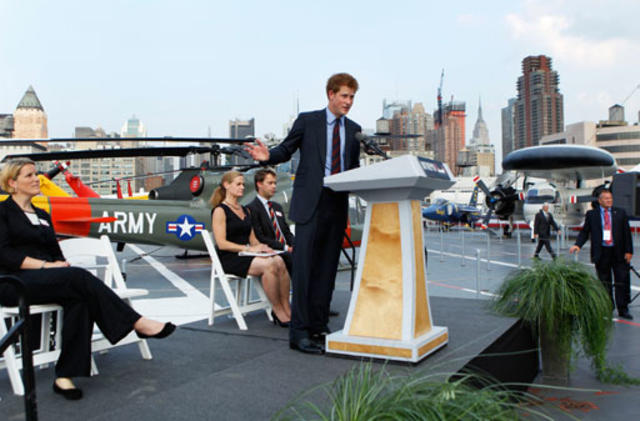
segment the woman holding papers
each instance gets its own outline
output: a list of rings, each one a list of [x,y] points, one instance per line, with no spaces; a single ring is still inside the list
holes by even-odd
[[[273,309],[272,314],[275,323],[283,327],[288,327],[291,316],[291,312],[289,302],[290,278],[283,259],[271,248],[257,240],[253,231],[251,219],[248,209],[239,204],[239,200],[244,194],[244,178],[241,172],[229,171],[223,175],[220,185],[214,192],[211,199],[212,209],[212,227],[219,258],[225,272],[244,277],[248,275],[261,277],[263,287]]]

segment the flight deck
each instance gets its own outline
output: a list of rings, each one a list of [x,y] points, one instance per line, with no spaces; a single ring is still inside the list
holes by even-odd
[[[142,314],[162,320],[171,320],[180,327],[172,337],[159,341],[148,341],[154,358],[149,361],[142,360],[136,346],[130,345],[115,348],[106,353],[94,355],[100,374],[92,378],[78,378],[76,384],[85,391],[85,398],[75,402],[66,401],[53,393],[51,386],[54,376],[53,367],[35,369],[39,420],[239,420],[268,420],[301,393],[322,384],[328,384],[357,363],[357,359],[329,356],[312,356],[291,351],[288,346],[288,331],[269,323],[263,311],[246,316],[248,331],[240,331],[233,319],[227,316],[217,317],[213,326],[207,325],[210,266],[208,256],[183,260],[175,258],[182,250],[167,247],[128,245],[118,258],[123,260],[130,288],[147,288],[151,294],[133,303]],[[493,315],[486,306],[506,275],[519,266],[529,266],[535,247],[528,230],[516,231],[511,239],[503,239],[493,234],[454,227],[445,232],[430,228],[424,229],[428,256],[427,279],[434,321],[449,326],[449,344],[418,364],[397,363],[386,366],[397,373],[435,370],[454,372],[484,349],[513,324],[514,320]],[[587,359],[579,359],[569,385],[577,389],[531,390],[551,402],[561,403],[573,417],[584,420],[634,420],[640,412],[639,387],[623,387],[598,383]],[[629,306],[634,321],[616,320],[608,359],[620,364],[629,375],[640,377],[640,312],[637,300]],[[24,420],[23,397],[13,395],[6,370],[0,370],[0,419]],[[343,258],[332,306],[340,315],[330,320],[330,329],[335,330],[342,328],[348,305],[351,274]],[[559,250],[559,255],[571,259],[567,251],[572,242],[570,237]],[[640,281],[632,274],[632,296],[639,292]],[[586,246],[579,255],[579,261],[588,262],[589,250]],[[634,237],[636,247],[640,247],[640,239]],[[640,265],[640,257],[634,257],[634,263]],[[384,362],[374,361],[380,368]]]

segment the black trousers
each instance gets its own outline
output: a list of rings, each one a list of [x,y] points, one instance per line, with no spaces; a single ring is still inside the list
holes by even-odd
[[[623,260],[616,259],[613,247],[602,247],[602,253],[600,259],[595,265],[596,270],[598,277],[611,298],[612,305],[620,311],[627,311],[630,298],[630,280],[629,265]],[[612,285],[612,271],[615,282]],[[611,291],[614,286],[615,294]]]
[[[328,325],[330,303],[335,284],[335,280],[340,252],[347,220],[347,205],[348,195],[344,193],[339,193],[324,187],[315,213],[306,224],[296,224],[296,240],[293,255],[292,292],[292,316],[290,328],[290,340],[295,341],[307,337],[311,334],[326,330]]]
[[[556,257],[556,256],[551,246],[551,240],[547,238],[547,239],[540,238],[539,237],[537,246],[534,255],[538,256],[543,246],[544,246],[550,255],[554,258]]]
[[[74,267],[33,270],[24,270],[13,273],[23,281],[26,287],[28,304],[41,304],[54,303],[63,306],[63,319],[61,353],[55,368],[57,377],[90,376],[91,340],[94,321],[112,345],[121,340],[133,329],[133,325],[141,316],[100,280],[84,269]],[[10,306],[17,305],[17,296],[10,286],[0,287],[0,304]]]

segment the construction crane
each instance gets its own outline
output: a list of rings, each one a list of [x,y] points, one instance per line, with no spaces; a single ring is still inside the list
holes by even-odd
[[[640,89],[640,84],[638,85],[637,85],[625,99],[621,104],[623,107],[627,101],[631,98],[638,89]]]
[[[440,83],[437,92],[437,103],[438,107],[437,118],[435,124],[436,128],[442,125],[443,120],[442,99],[442,90],[444,74],[444,69],[443,67],[441,74]]]

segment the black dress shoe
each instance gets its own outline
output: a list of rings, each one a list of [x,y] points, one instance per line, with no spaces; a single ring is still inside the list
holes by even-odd
[[[273,319],[273,324],[284,328],[288,328],[290,326],[290,322],[283,322],[279,320],[279,319],[273,311],[271,311],[271,315]]]
[[[299,351],[304,353],[315,354],[319,355],[324,353],[324,347],[317,344],[308,338],[303,338],[296,341],[290,341],[289,345],[291,349]]]
[[[154,335],[149,335],[137,332],[136,330],[136,334],[137,336],[142,339],[152,338],[157,339],[161,339],[166,337],[170,335],[175,331],[176,327],[173,323],[169,322],[168,322],[163,326],[162,330]]]
[[[633,316],[630,314],[628,310],[624,310],[622,311],[618,311],[618,313],[619,317],[625,319],[629,320],[633,320]]]
[[[310,335],[310,339],[315,343],[319,345],[324,346],[326,342],[326,338],[327,332],[322,332],[318,333],[315,333]]]
[[[331,317],[335,317],[339,316],[340,313],[338,311],[330,310],[328,314],[330,318]]]
[[[58,394],[62,395],[65,399],[70,400],[78,400],[82,398],[83,394],[82,390],[78,388],[66,389],[60,388],[54,380],[53,387],[53,391]]]

